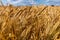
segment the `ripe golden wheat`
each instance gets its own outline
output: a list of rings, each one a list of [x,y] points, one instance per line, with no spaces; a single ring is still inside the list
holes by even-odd
[[[21,6],[17,7],[11,6],[0,6],[0,40],[60,40],[60,7],[58,6]]]

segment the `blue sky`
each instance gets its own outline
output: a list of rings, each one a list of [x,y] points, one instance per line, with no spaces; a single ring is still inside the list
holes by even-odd
[[[14,0],[2,0],[2,1],[4,5],[11,4],[16,6],[25,5],[38,5],[42,4],[47,5],[60,5],[60,0],[16,0],[18,1]]]

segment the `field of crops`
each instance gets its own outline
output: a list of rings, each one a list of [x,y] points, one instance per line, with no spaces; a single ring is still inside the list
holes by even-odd
[[[0,40],[60,40],[60,7],[58,6],[18,6],[20,7],[8,6],[9,7],[5,6],[0,6]]]

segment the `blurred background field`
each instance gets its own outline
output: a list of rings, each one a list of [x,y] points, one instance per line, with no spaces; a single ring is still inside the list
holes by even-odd
[[[17,6],[13,6],[9,5],[11,6],[0,6],[0,40],[60,40],[60,6],[21,6],[15,7]]]

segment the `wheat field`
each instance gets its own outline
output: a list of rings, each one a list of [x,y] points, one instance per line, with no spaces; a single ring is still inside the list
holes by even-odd
[[[60,40],[60,6],[20,6],[16,7],[12,6],[0,6],[0,40]]]

